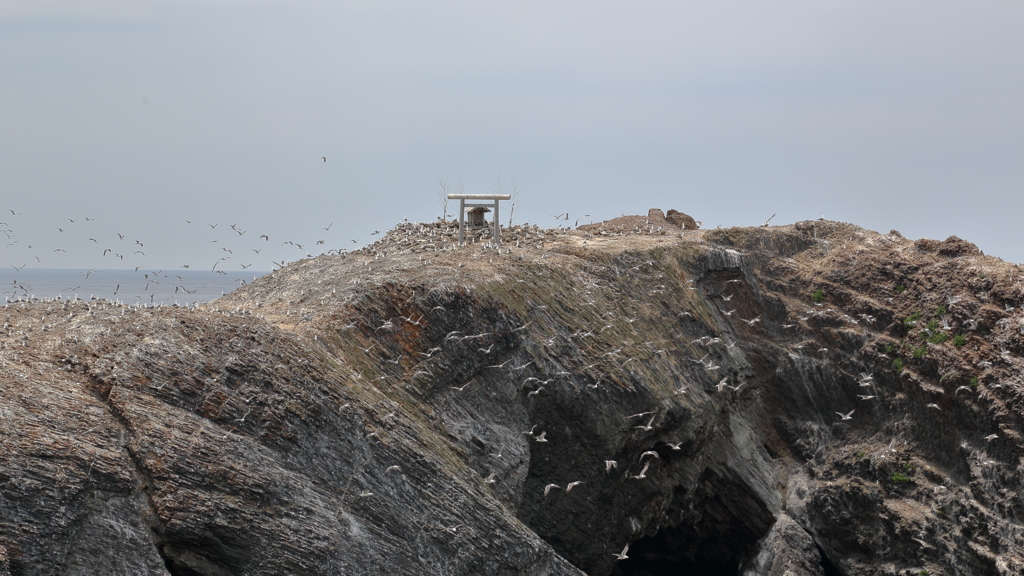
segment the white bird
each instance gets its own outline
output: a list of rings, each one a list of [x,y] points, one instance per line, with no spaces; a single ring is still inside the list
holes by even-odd
[[[583,481],[574,481],[572,482],[571,482],[567,485],[565,490],[567,493],[571,491],[574,487],[583,483]]]
[[[616,557],[616,561],[628,559],[627,553],[629,546],[628,542],[623,549],[621,553],[612,553],[612,555]]]
[[[547,484],[544,489],[544,496],[546,497],[552,489],[559,488],[559,489],[562,487],[556,484],[552,483],[551,484]]]
[[[391,465],[393,466],[389,466],[385,471],[385,474],[389,472],[395,471],[399,471],[401,470],[400,466],[396,465]]]
[[[941,410],[940,406],[934,403],[925,404],[927,408],[932,408],[937,410]]]
[[[652,415],[650,419],[646,425],[634,426],[634,428],[641,429],[645,431],[649,431],[652,430],[652,426],[653,422],[656,417],[656,413],[655,415]]]
[[[654,414],[657,412],[655,411],[646,411],[648,412],[643,412],[631,415],[626,416],[625,419],[628,420],[632,418],[640,417],[649,415]]]
[[[852,418],[852,414],[856,411],[852,409],[849,413],[845,414],[837,412],[835,413],[841,417],[842,421],[851,420]]]
[[[897,439],[893,438],[890,443],[888,447],[885,451],[887,453],[893,453],[897,450],[895,450],[896,440]]]
[[[995,439],[999,438],[998,434],[992,434],[985,437],[983,438],[988,442],[989,442]]]
[[[858,397],[862,400],[871,400],[876,398],[876,396],[874,395],[858,395]]]
[[[660,459],[660,455],[655,451],[651,450],[652,451],[647,451],[643,452],[640,456],[639,461],[642,461],[645,457],[650,456]]]
[[[545,438],[546,434],[546,431],[544,431],[539,435],[535,436],[534,438],[536,442],[547,442],[549,441]]]
[[[962,385],[957,388],[954,393],[955,396],[962,390],[969,392],[971,391],[971,388],[967,386]]]
[[[645,473],[648,469],[650,465],[650,461],[646,462],[643,468],[639,474],[635,476],[631,478],[638,479],[645,479],[646,477]]]
[[[605,460],[604,462],[606,469],[606,473],[610,473],[612,469],[617,469],[618,465],[617,461],[613,460]]]
[[[677,450],[675,451],[681,450],[681,446],[682,442],[675,443],[667,442],[667,445],[673,450]]]
[[[728,377],[725,377],[716,385],[718,392],[722,392],[727,385]]]
[[[493,471],[488,477],[483,480],[484,484],[485,483],[491,484],[496,483],[495,477],[495,473]]]

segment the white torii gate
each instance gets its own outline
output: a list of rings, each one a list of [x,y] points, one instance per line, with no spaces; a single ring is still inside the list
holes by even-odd
[[[493,240],[496,246],[500,247],[499,200],[511,200],[511,194],[448,194],[447,198],[451,200],[460,200],[459,215],[459,236],[458,241],[460,246],[464,244],[465,219],[465,209],[479,207],[493,207]],[[467,204],[465,200],[478,201],[490,200],[494,203],[475,203]]]

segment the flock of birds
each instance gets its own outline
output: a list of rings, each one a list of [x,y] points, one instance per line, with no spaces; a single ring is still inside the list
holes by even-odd
[[[307,241],[275,240],[270,233],[253,234],[237,224],[201,223],[196,220],[184,220],[184,230],[178,235],[194,240],[198,239],[209,246],[206,262],[191,261],[180,264],[175,275],[147,266],[146,261],[154,257],[164,260],[177,257],[162,250],[156,256],[151,241],[142,236],[135,237],[110,228],[109,224],[92,217],[65,218],[63,224],[55,224],[51,232],[19,224],[24,214],[8,207],[8,214],[0,223],[0,231],[5,237],[3,258],[15,274],[2,293],[11,298],[36,296],[32,283],[18,280],[27,269],[47,268],[57,262],[57,268],[68,267],[69,257],[88,263],[109,262],[104,266],[83,271],[84,278],[61,289],[61,294],[90,290],[89,276],[115,271],[131,272],[140,275],[127,281],[132,285],[123,287],[149,293],[151,302],[158,291],[164,299],[187,298],[203,286],[195,284],[210,281],[192,272],[207,271],[224,277],[247,271],[263,271],[287,265],[291,260],[346,253],[348,248],[328,248],[328,244],[338,244],[337,232],[332,234],[333,223],[320,228],[319,238]],[[101,287],[111,293],[99,293],[100,297],[117,297],[122,289],[122,284]],[[269,257],[270,253],[286,255],[279,261]],[[75,266],[72,259],[71,268],[84,270],[86,266]],[[240,283],[245,283],[244,277],[231,280]],[[360,239],[350,239],[352,244],[359,245]],[[141,293],[134,296],[138,299],[144,297]],[[58,260],[52,255],[62,255]]]

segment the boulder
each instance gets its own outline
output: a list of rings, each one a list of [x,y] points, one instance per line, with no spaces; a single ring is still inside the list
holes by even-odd
[[[698,226],[695,220],[691,216],[673,209],[669,209],[666,219],[673,224],[687,230],[696,230]]]

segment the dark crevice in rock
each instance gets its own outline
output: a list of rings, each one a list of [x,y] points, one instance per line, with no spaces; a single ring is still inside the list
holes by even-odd
[[[823,549],[819,545],[817,549],[821,559],[821,567],[823,571],[823,576],[843,576],[838,568],[826,555]]]
[[[203,574],[188,567],[175,562],[171,558],[164,557],[165,566],[170,576],[204,576]]]
[[[145,504],[148,508],[146,515],[141,520],[150,527],[154,547],[158,555],[164,562],[171,576],[191,576],[191,573],[176,572],[171,569],[172,561],[166,554],[160,542],[163,531],[163,526],[149,490],[153,483],[140,458],[131,447],[130,442],[131,428],[129,422],[109,398],[114,387],[91,375],[89,378],[97,398],[101,399],[112,418],[122,430],[122,436],[121,445],[130,460],[139,479],[140,489],[144,497]]]

